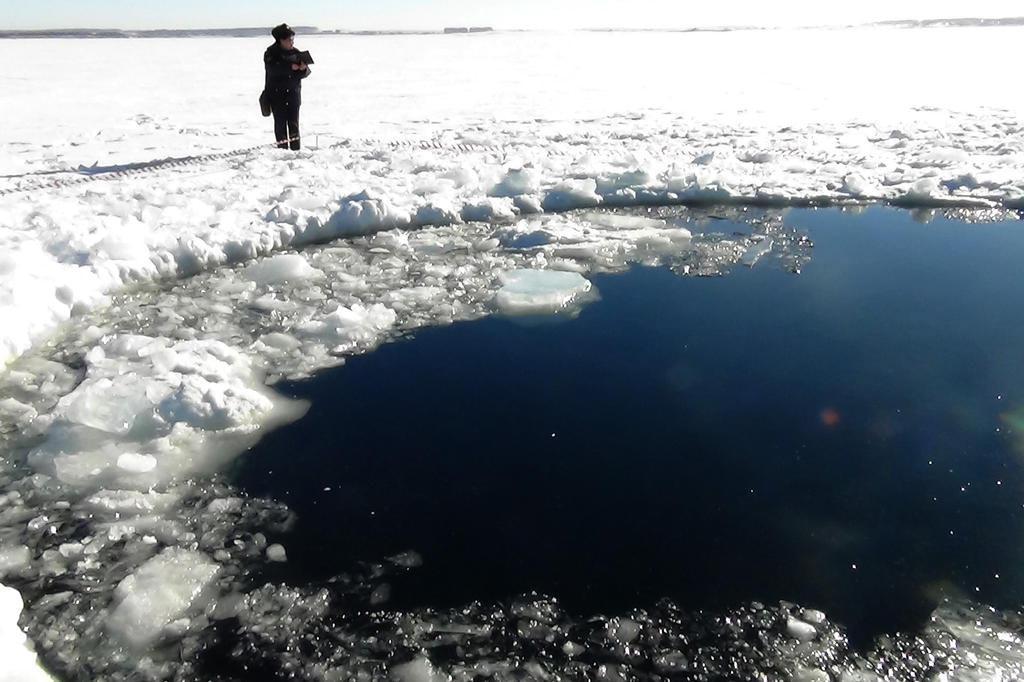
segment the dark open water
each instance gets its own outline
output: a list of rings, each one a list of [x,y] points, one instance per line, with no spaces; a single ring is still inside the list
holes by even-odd
[[[962,593],[997,606],[1020,606],[1024,597],[1024,429],[1014,435],[1011,423],[1024,402],[1024,229],[1021,223],[970,225],[942,219],[922,226],[900,211],[875,209],[859,216],[830,211],[795,211],[786,219],[815,239],[814,258],[799,277],[767,262],[714,279],[680,278],[663,268],[594,277],[602,298],[575,319],[532,324],[498,318],[425,331],[284,391],[313,401],[307,418],[270,436],[243,460],[236,477],[249,492],[285,500],[300,516],[294,532],[281,538],[290,558],[270,577],[303,584],[409,548],[422,553],[426,564],[394,584],[393,606],[448,605],[507,598],[530,589],[553,595],[581,614],[627,609],[670,596],[687,608],[723,608],[747,601],[791,600],[823,609],[858,637],[921,625],[940,594]]]

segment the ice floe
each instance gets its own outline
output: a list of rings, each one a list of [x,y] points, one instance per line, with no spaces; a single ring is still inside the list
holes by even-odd
[[[530,270],[520,269],[498,275],[502,285],[495,298],[496,306],[504,313],[514,315],[539,314],[559,312],[593,291],[593,285],[578,273],[543,270]]]

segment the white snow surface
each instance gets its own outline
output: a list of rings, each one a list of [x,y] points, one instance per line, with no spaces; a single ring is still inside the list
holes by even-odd
[[[885,201],[915,206],[978,205],[1024,206],[1024,95],[1006,86],[1000,64],[1013,63],[1024,29],[980,29],[787,31],[686,34],[499,33],[474,36],[300,37],[300,44],[317,53],[317,67],[306,83],[303,129],[313,153],[269,150],[57,189],[37,189],[0,198],[0,365],[21,354],[78,311],[107,302],[109,294],[139,281],[186,276],[306,243],[397,227],[510,220],[527,213],[584,207],[731,201],[786,205],[810,202]],[[233,150],[268,141],[270,132],[253,103],[261,85],[261,39],[50,40],[32,42],[39,56],[31,77],[0,75],[0,106],[6,113],[0,136],[0,191],[69,176],[37,174],[95,166],[90,172],[159,159]],[[253,277],[309,277],[281,261],[254,269]],[[948,44],[957,44],[961,59],[948,58]],[[218,68],[208,68],[210,53],[218,54]]]
[[[18,627],[18,620],[23,607],[22,598],[16,590],[0,585],[0,661],[0,682],[50,682],[51,678],[38,665],[35,653],[24,634]]]

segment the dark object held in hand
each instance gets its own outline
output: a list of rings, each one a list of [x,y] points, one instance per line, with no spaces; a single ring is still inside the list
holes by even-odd
[[[298,51],[300,52],[286,56],[287,61],[294,63],[299,63],[309,65],[313,65],[314,61],[309,51]]]

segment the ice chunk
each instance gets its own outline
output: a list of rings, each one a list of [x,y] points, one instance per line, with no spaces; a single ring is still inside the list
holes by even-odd
[[[618,230],[651,228],[660,229],[666,229],[667,223],[663,220],[653,219],[642,216],[617,214],[608,212],[591,211],[582,215],[583,219],[602,227]]]
[[[442,225],[448,225],[460,223],[462,219],[459,211],[449,206],[440,204],[436,202],[432,202],[423,206],[419,207],[415,215],[415,220],[416,224],[421,226]]]
[[[585,179],[583,180],[567,180],[554,187],[545,197],[542,204],[544,211],[564,211],[576,208],[585,208],[598,206],[602,201],[601,196],[596,193],[598,183],[593,179]]]
[[[579,273],[544,270],[530,270],[522,269],[504,273],[499,277],[503,285],[497,294],[495,300],[497,307],[506,314],[517,315],[554,313],[565,308],[579,298],[591,292],[593,288],[592,284]]]
[[[814,625],[820,625],[826,622],[826,614],[820,610],[806,608],[801,611],[800,616],[801,620]]]
[[[421,656],[407,663],[392,667],[390,678],[393,682],[441,682],[447,679],[447,676],[443,675],[438,672],[427,658]]]
[[[568,641],[562,646],[562,650],[568,657],[573,658],[585,653],[586,649],[581,645],[571,641]]]
[[[911,185],[907,190],[901,202],[912,206],[919,205],[928,205],[931,201],[943,198],[948,198],[949,194],[944,191],[938,178],[934,177],[924,177]]]
[[[76,542],[72,543],[64,543],[58,546],[58,553],[66,559],[73,559],[81,556],[84,551],[84,545],[81,543]]]
[[[535,195],[519,195],[514,198],[514,204],[519,213],[525,215],[542,213],[544,209],[540,198]]]
[[[640,634],[641,629],[639,624],[634,620],[627,618],[621,618],[610,621],[607,628],[607,633],[609,637],[625,645],[634,642]]]
[[[108,628],[125,642],[137,647],[144,647],[154,641],[170,623],[186,615],[189,610],[203,606],[211,597],[211,585],[218,573],[219,567],[203,553],[178,548],[170,548],[147,561],[122,581],[115,590],[115,606],[107,621]]]
[[[786,631],[789,636],[803,642],[808,642],[814,640],[817,635],[817,630],[813,625],[792,617],[788,617],[786,623]]]
[[[208,506],[208,511],[215,514],[221,514],[237,512],[242,508],[243,500],[237,497],[229,497],[227,498],[218,498],[212,501]]]
[[[540,188],[540,183],[536,172],[530,169],[510,169],[504,177],[491,191],[491,195],[497,197],[514,197],[537,193]]]
[[[468,222],[486,222],[513,219],[516,214],[512,198],[489,198],[474,203],[466,204],[461,211],[461,218]]]
[[[367,191],[342,198],[338,209],[330,218],[324,228],[324,235],[312,235],[300,241],[306,241],[310,238],[368,234],[381,230],[409,225],[412,221],[409,212],[397,208],[388,201]]]
[[[28,547],[21,545],[13,546],[0,546],[0,577],[13,574],[28,566],[31,560],[31,554]]]
[[[397,565],[406,568],[413,568],[422,566],[423,562],[423,559],[421,555],[414,551],[407,551],[389,558],[390,560]]]
[[[61,454],[53,458],[54,472],[59,480],[70,485],[80,486],[89,485],[106,474],[115,463],[119,454],[114,446],[109,446],[96,450],[88,450],[70,454]],[[41,448],[32,453],[33,460],[38,457],[42,461],[41,455],[46,451]]]
[[[859,173],[851,173],[844,178],[843,191],[855,197],[862,198],[877,197],[880,193],[879,188]]]
[[[660,653],[655,656],[653,660],[654,666],[661,672],[667,674],[679,674],[687,671],[690,665],[690,661],[688,657],[680,652],[668,650]]]
[[[151,471],[157,467],[157,461],[153,456],[133,453],[124,453],[119,456],[117,460],[117,466],[123,470],[132,473],[145,473]]]
[[[300,331],[306,335],[320,338],[326,343],[339,347],[352,347],[360,343],[373,343],[387,330],[394,326],[397,319],[395,311],[381,304],[374,304],[368,307],[358,304],[348,308],[340,306],[333,312],[324,317],[323,321],[310,323],[301,327]]]
[[[255,309],[267,312],[274,311],[289,312],[293,311],[298,307],[295,303],[288,301],[282,300],[272,295],[266,295],[258,298],[252,301],[251,306]]]
[[[155,514],[164,513],[180,499],[178,495],[171,493],[161,493],[153,491],[143,492],[124,490],[101,490],[85,500],[86,509],[117,516]]]
[[[261,285],[277,284],[311,278],[320,273],[300,254],[284,254],[271,257],[249,266],[245,272],[247,278]]]
[[[279,544],[272,544],[266,548],[266,555],[269,561],[281,563],[288,561],[285,548]]]
[[[764,256],[771,252],[775,242],[770,238],[765,238],[749,247],[741,257],[740,262],[747,267],[752,267]]]
[[[239,427],[255,428],[265,416],[271,413],[274,406],[272,400],[258,390],[234,382],[212,381],[197,375],[186,376],[180,386],[161,403],[158,410],[161,416],[171,423],[183,423],[202,430],[215,431]]]
[[[133,376],[122,376],[114,380],[104,377],[84,382],[73,393],[61,400],[64,417],[69,421],[109,433],[126,434],[133,428],[136,418],[142,413],[153,409],[154,405],[165,395],[167,389]]]
[[[0,584],[0,662],[0,682],[51,682],[51,678],[46,674],[38,664],[36,656],[25,635],[18,626],[18,621],[23,608],[23,602],[20,594],[13,589]]]
[[[262,336],[259,340],[264,346],[282,351],[292,351],[301,347],[301,342],[289,334],[278,332],[273,332]]]
[[[30,421],[37,416],[36,410],[29,405],[20,402],[12,398],[7,398],[0,401],[0,419],[7,419],[13,422],[20,422],[22,423]]]
[[[805,668],[801,667],[796,670],[792,678],[793,682],[831,682],[831,678],[827,672],[816,668]]]

